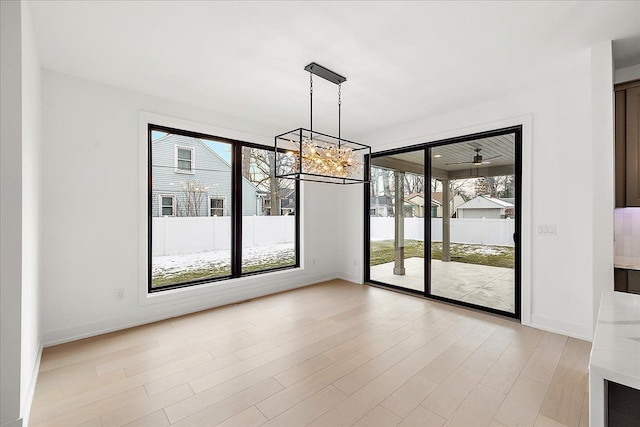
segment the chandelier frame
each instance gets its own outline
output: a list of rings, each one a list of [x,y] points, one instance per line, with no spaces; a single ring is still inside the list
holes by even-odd
[[[369,182],[368,160],[371,154],[371,146],[343,139],[341,135],[341,84],[345,82],[346,78],[316,63],[312,62],[304,68],[310,75],[310,128],[297,128],[274,137],[274,151],[275,177],[279,178],[336,184],[360,184]],[[338,137],[313,130],[313,74],[338,85]]]

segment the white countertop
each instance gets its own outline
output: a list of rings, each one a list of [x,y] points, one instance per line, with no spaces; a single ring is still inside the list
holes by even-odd
[[[592,347],[590,362],[590,371],[596,370],[602,378],[635,388],[640,390],[640,295],[610,291],[606,291],[602,296]]]
[[[614,267],[618,268],[629,269],[640,270],[640,258],[636,257],[614,256]]]

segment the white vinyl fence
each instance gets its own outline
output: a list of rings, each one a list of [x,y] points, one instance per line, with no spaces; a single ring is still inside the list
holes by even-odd
[[[231,246],[231,219],[228,215],[220,217],[152,217],[152,256],[174,255],[222,250],[229,250]],[[295,216],[243,216],[243,247],[269,246],[279,244],[293,243],[295,239]]]
[[[514,246],[513,235],[515,228],[515,221],[512,219],[452,218],[450,228],[450,242],[457,243],[487,245]],[[371,217],[371,240],[394,240],[394,217]],[[404,218],[404,239],[424,240],[424,218]],[[442,242],[442,218],[433,218],[431,227],[432,241]]]

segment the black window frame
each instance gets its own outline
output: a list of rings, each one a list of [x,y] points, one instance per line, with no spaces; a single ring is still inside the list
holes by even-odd
[[[292,265],[242,273],[242,175],[241,164],[243,147],[267,150],[274,150],[273,146],[265,145],[198,132],[149,123],[147,123],[147,174],[148,178],[147,201],[147,292],[153,293],[217,282],[221,282],[242,277],[257,275],[278,271],[300,268],[300,181],[296,179],[294,184],[295,196],[295,261]],[[152,220],[153,216],[152,141],[152,135],[154,131],[222,142],[231,145],[231,199],[230,203],[231,215],[231,274],[226,276],[197,280],[154,288],[152,286]]]

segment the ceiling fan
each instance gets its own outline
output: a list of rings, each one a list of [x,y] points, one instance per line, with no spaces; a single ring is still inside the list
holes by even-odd
[[[478,166],[484,164],[490,164],[489,160],[495,159],[501,157],[501,155],[494,156],[485,158],[480,154],[481,149],[482,148],[478,147],[473,150],[477,153],[473,156],[473,161],[456,162],[452,163],[446,163],[445,165],[468,164],[472,164]]]

